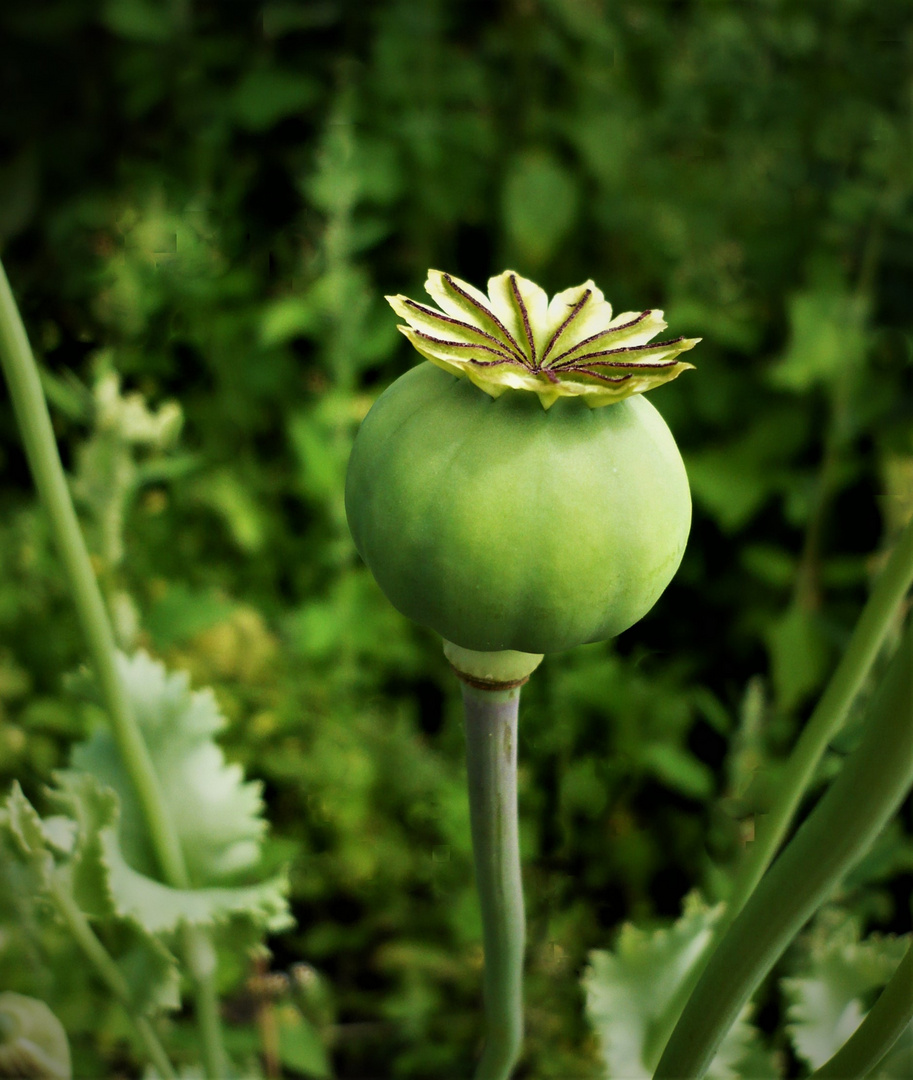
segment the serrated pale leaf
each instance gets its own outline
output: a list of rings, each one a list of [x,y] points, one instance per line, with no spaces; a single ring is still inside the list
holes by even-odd
[[[140,651],[132,657],[119,656],[119,666],[135,715],[144,735],[164,797],[172,813],[193,885],[205,887],[234,884],[257,866],[265,825],[259,784],[244,781],[241,767],[226,762],[222,751],[212,737],[225,725],[214,696],[210,690],[191,691],[186,673],[168,673],[164,665]],[[90,773],[117,792],[121,805],[120,847],[127,864],[148,877],[156,876],[156,865],[138,802],[110,732],[102,729],[73,751],[72,766]]]
[[[817,1068],[837,1052],[864,1019],[872,992],[885,985],[897,967],[906,949],[909,938],[873,935],[861,942],[858,921],[848,913],[837,909],[826,909],[817,919],[813,930],[806,941],[806,958],[799,975],[781,980],[781,988],[788,1003],[787,1031],[797,1054],[813,1068]]]
[[[56,807],[66,812],[43,820],[16,784],[0,813],[0,832],[9,848],[29,870],[31,890],[48,898],[52,911],[62,891],[89,917],[104,923],[108,930],[107,944],[131,990],[135,1010],[146,1014],[180,1007],[178,967],[167,946],[117,901],[105,840],[116,843],[118,812],[117,795],[87,774],[59,774],[59,786],[47,794]]]
[[[287,1004],[280,1007],[276,1013],[279,1042],[279,1056],[283,1065],[293,1071],[318,1080],[325,1080],[332,1075],[327,1053],[319,1034],[313,1025],[294,1005]]]
[[[286,897],[288,881],[283,873],[267,880],[238,886],[182,889],[172,888],[130,866],[120,845],[117,794],[89,773],[69,771],[58,774],[58,788],[53,794],[56,801],[70,812],[78,827],[77,851],[79,858],[72,876],[75,893],[84,910],[92,910],[134,923],[150,934],[173,934],[183,925],[215,927],[239,920],[259,930],[279,930],[289,925]]]
[[[657,1061],[647,1061],[648,1039],[676,991],[709,942],[713,926],[722,913],[722,905],[710,909],[695,893],[686,898],[683,916],[670,927],[644,931],[626,923],[613,950],[597,950],[590,954],[590,966],[583,977],[588,1017],[599,1038],[609,1080],[649,1080]],[[706,1076],[712,1080],[739,1080],[745,1076],[741,1065],[750,1055],[757,1080],[778,1076],[759,1043],[757,1033],[749,1022],[750,1006],[746,1006],[725,1038]]]
[[[263,930],[277,931],[291,926],[286,897],[288,889],[286,876],[278,875],[262,882],[244,886],[174,889],[134,870],[127,864],[119,850],[116,835],[112,832],[105,835],[104,843],[112,891],[119,913],[133,918],[152,933],[174,933],[183,923],[212,928],[238,918]]]
[[[0,813],[0,827],[10,843],[10,850],[33,872],[41,888],[47,888],[55,868],[54,854],[50,847],[50,841],[44,831],[40,817],[22,791],[18,782],[14,781],[12,789]]]

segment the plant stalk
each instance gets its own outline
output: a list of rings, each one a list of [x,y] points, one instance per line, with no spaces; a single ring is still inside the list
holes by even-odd
[[[144,819],[165,880],[174,888],[187,888],[191,884],[179,838],[163,795],[149,751],[133,712],[116,664],[116,648],[111,625],[68,489],[35,359],[4,269],[0,261],[0,362],[7,382],[32,476],[49,519],[115,738],[121,756],[142,809]],[[196,993],[197,1015],[203,1041],[208,1080],[224,1080],[227,1062],[222,1045],[212,973],[203,979],[193,970]],[[187,936],[200,951],[202,932],[191,929]]]
[[[93,931],[86,916],[75,903],[67,891],[52,884],[51,893],[56,909],[74,939],[102,981],[125,1010],[145,1047],[150,1060],[162,1080],[175,1080],[176,1075],[168,1057],[149,1019],[137,1012],[129,986],[113,958]]]
[[[703,1077],[721,1041],[755,988],[771,969],[794,936],[865,852],[899,807],[913,783],[913,624],[909,626],[870,706],[863,738],[823,797],[757,887],[711,957],[670,1038],[655,1073],[654,1080],[677,1080]]]
[[[474,1080],[508,1080],[520,1053],[523,1036],[522,980],[525,937],[525,919],[520,862],[517,808],[517,727],[520,686],[507,689],[488,689],[462,682],[464,708],[468,782],[474,862],[483,926],[484,962],[483,988],[487,1038]]]
[[[913,943],[911,943],[895,973],[864,1020],[840,1050],[812,1074],[811,1080],[839,1080],[867,1076],[891,1049],[913,1018]]]
[[[726,908],[702,954],[670,1003],[666,1013],[651,1035],[647,1051],[647,1061],[657,1059],[695,986],[705,963],[743,907],[774,857],[793,819],[829,743],[840,730],[893,625],[898,609],[913,581],[913,522],[912,518],[901,533],[875,584],[838,666],[798,740],[781,777],[769,811],[758,819],[756,836],[737,872]]]
[[[913,518],[901,533],[887,562],[878,578],[837,668],[798,740],[784,771],[769,813],[762,816],[758,826],[758,833],[737,876],[727,908],[734,917],[742,907],[773,858],[813,777],[824,751],[841,728],[853,701],[859,692],[891,628],[900,603],[913,582]]]

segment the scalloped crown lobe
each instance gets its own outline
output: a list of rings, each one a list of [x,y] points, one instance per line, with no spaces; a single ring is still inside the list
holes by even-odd
[[[591,408],[607,405],[670,381],[694,366],[677,358],[702,339],[681,337],[649,344],[667,326],[659,309],[613,315],[612,307],[592,281],[564,290],[550,299],[539,286],[509,269],[489,280],[487,294],[442,271],[430,270],[425,288],[438,307],[414,301],[402,295],[385,297],[406,324],[398,327],[422,356],[452,374],[467,378],[494,398],[511,388],[535,392],[546,410],[561,396],[581,396]]]

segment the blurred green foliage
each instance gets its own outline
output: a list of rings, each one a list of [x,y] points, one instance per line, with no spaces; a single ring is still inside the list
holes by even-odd
[[[684,451],[696,502],[693,535],[680,574],[652,614],[614,643],[549,658],[523,693],[520,792],[529,924],[528,1047],[519,1076],[547,1080],[600,1076],[598,1044],[585,1026],[579,977],[588,950],[608,944],[621,919],[672,916],[694,883],[716,898],[780,760],[842,647],[890,538],[913,508],[911,14],[905,0],[618,0],[507,0],[503,3],[315,0],[5,0],[0,18],[0,244],[46,377],[59,437],[121,635],[215,687],[226,718],[225,750],[265,784],[278,862],[290,855],[297,930],[273,941],[275,969],[306,960],[320,975],[263,998],[244,957],[222,956],[234,1053],[249,1056],[264,1009],[278,1012],[284,1067],[304,1075],[313,1026],[328,1035],[336,1076],[464,1078],[479,1042],[480,931],[472,885],[458,696],[436,640],[392,611],[355,555],[344,521],[343,478],[352,436],[375,396],[413,361],[382,295],[418,293],[429,265],[478,283],[509,265],[554,291],[592,276],[619,310],[663,306],[673,334],[702,335],[694,371],[653,395]],[[7,397],[0,401],[0,785],[18,778],[32,799],[94,718],[62,688],[85,654],[44,519],[36,505]],[[132,1075],[125,1024],[55,934],[26,932],[32,916],[10,904],[0,912],[2,987],[47,1000],[71,1034],[76,1075]],[[181,447],[143,452],[129,476],[104,480],[97,388],[114,370],[156,408],[175,398],[185,414]],[[913,855],[909,812],[841,898],[870,929],[909,930]],[[113,555],[102,514],[119,491],[124,550]]]

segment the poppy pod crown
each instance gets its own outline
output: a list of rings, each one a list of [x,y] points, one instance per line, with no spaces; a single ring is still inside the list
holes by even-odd
[[[678,338],[649,344],[667,326],[661,310],[615,313],[593,281],[564,290],[550,299],[541,287],[508,269],[488,281],[488,295],[449,274],[430,270],[425,287],[437,308],[400,295],[385,298],[407,324],[398,327],[420,354],[444,370],[465,377],[494,398],[511,388],[535,392],[546,410],[561,396],[579,396],[591,407],[607,405],[666,383],[693,366],[677,358],[701,339]]]

